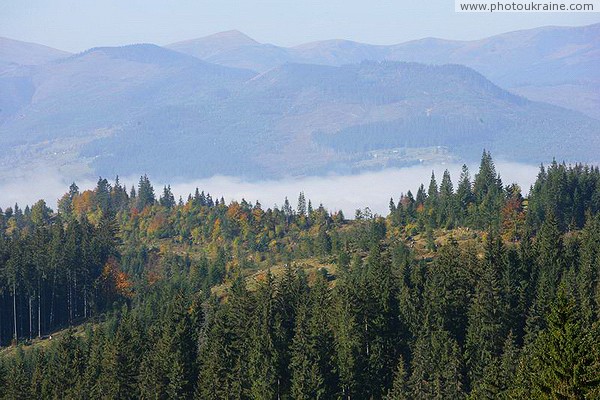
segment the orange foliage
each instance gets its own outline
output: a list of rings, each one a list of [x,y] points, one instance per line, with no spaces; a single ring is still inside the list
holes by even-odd
[[[129,276],[125,272],[121,271],[118,262],[115,257],[110,257],[104,266],[102,273],[102,277],[105,282],[110,283],[110,287],[107,288],[108,290],[113,289],[118,295],[130,298],[133,294],[133,283],[129,280]]]
[[[81,216],[88,213],[93,209],[95,201],[95,193],[91,190],[86,190],[78,196],[73,198],[73,210],[77,216]]]
[[[133,293],[133,285],[129,278],[128,274],[122,271],[118,271],[116,277],[116,285],[117,293],[123,296],[128,297],[132,297]]]
[[[166,217],[163,213],[158,213],[160,214],[155,215],[148,227],[148,234],[152,235],[159,231],[161,228],[165,226],[167,222],[167,218]]]
[[[515,241],[519,239],[519,235],[525,223],[525,214],[523,208],[523,199],[517,196],[510,197],[501,211],[502,215],[502,220],[503,236],[505,240]]]
[[[219,218],[217,218],[214,223],[212,233],[212,239],[213,241],[217,241],[220,238],[221,234],[221,222]]]
[[[227,217],[230,219],[238,220],[242,211],[240,206],[238,202],[233,201],[229,206],[226,213]]]

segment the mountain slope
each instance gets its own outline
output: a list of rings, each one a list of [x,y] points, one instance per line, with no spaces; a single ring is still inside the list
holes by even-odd
[[[86,147],[85,154],[94,158],[94,166],[100,171],[133,173],[140,169],[160,176],[165,169],[178,176],[206,176],[221,174],[263,178],[336,172],[345,173],[374,168],[409,165],[418,162],[409,149],[422,149],[426,152],[439,152],[442,161],[452,159],[477,160],[483,147],[506,159],[536,163],[554,157],[570,160],[597,160],[599,122],[577,113],[544,104],[532,102],[504,91],[474,71],[458,65],[432,66],[410,63],[366,63],[336,67],[298,64],[287,64],[250,79],[228,97],[203,107],[182,105],[163,110],[170,118],[157,112],[140,118],[145,122],[133,128],[136,134],[113,136],[91,143]],[[178,157],[157,163],[164,151]],[[147,138],[141,149],[136,137]],[[147,139],[156,139],[161,144],[153,147]],[[574,146],[564,147],[565,139]]]
[[[153,45],[142,44],[122,47],[95,48],[51,64],[18,72],[11,78],[29,81],[31,94],[30,103],[18,111],[22,116],[5,122],[0,133],[6,133],[13,129],[31,129],[26,136],[12,138],[16,143],[58,136],[80,135],[82,130],[109,127],[155,107],[173,104],[190,103],[226,96],[228,91],[234,84],[249,79],[255,73],[210,64],[189,56]]]
[[[287,63],[261,74],[247,70],[216,65],[179,52],[147,44],[129,46],[97,48],[43,65],[18,68],[1,75],[0,145],[9,150],[0,157],[0,175],[12,173],[15,165],[49,164],[72,171],[106,176],[147,172],[157,177],[196,177],[223,174],[260,178],[358,171],[375,168],[410,165],[422,158],[433,158],[439,161],[479,159],[482,147],[508,159],[538,163],[553,158],[581,161],[597,161],[599,122],[577,113],[524,99],[500,88],[475,71],[460,65],[429,66],[415,63],[373,62],[335,66]],[[225,41],[230,43],[251,42],[233,33]]]
[[[42,64],[62,58],[67,57],[70,53],[35,43],[25,42],[7,38],[0,37],[0,62],[6,64],[33,65],[37,65]]]
[[[578,110],[600,119],[600,91],[589,91],[590,86],[599,87],[600,80],[600,24],[579,27],[547,27],[511,32],[475,41],[454,41],[430,38],[389,46],[378,46],[342,40],[330,40],[310,43],[290,48],[285,48],[259,44],[255,42],[242,42],[206,56],[206,60],[222,65],[252,69],[263,72],[287,62],[294,62],[338,66],[360,62],[366,60],[381,61],[385,60],[434,64],[456,63],[471,67],[501,86],[539,101],[544,101]],[[192,47],[182,42],[170,46],[177,50],[204,58],[194,53]],[[209,37],[204,40],[205,46],[214,40]],[[570,96],[561,96],[566,92]]]
[[[82,160],[80,150],[84,144],[102,137],[124,133],[130,134],[133,128],[144,121],[138,119],[140,115],[157,115],[177,125],[177,120],[164,111],[174,105],[206,105],[230,95],[230,91],[255,75],[253,72],[210,64],[189,56],[153,45],[142,44],[115,48],[97,48],[42,66],[22,68],[0,78],[0,84],[21,95],[19,104],[11,100],[15,98],[10,92],[0,91],[0,104],[10,103],[11,107],[3,110],[0,122],[0,142],[7,150],[0,159],[0,178],[12,169],[24,164],[26,169],[34,165],[55,165],[61,168],[72,162],[76,171],[89,171],[87,158]],[[148,138],[137,138],[142,142]]]
[[[479,71],[496,83],[512,87],[533,84],[555,84],[559,82],[575,82],[588,79],[600,81],[600,71],[597,67],[600,60],[600,24],[581,27],[547,27],[511,32],[480,40],[464,42],[455,42],[433,39],[411,42],[391,47],[386,57],[390,59],[401,59],[432,63],[445,63],[452,62],[464,64]],[[432,53],[432,48],[438,49]]]
[[[7,67],[17,65],[37,65],[42,64],[62,58],[67,57],[69,53],[46,46],[0,37],[0,72]]]
[[[259,71],[265,71],[271,68],[288,62],[293,61],[293,57],[288,49],[268,44],[262,44],[252,39],[243,33],[234,30],[215,34],[203,38],[195,39],[174,43],[166,46],[166,48],[190,55],[211,63],[239,68],[244,68]]]
[[[255,40],[236,30],[232,30],[211,35],[206,37],[179,42],[166,46],[167,48],[187,54],[202,59],[206,59],[221,52],[246,46],[251,46],[260,45]]]

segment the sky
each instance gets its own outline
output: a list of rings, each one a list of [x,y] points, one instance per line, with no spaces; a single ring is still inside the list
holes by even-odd
[[[375,44],[389,44],[427,37],[466,40],[477,39],[504,32],[547,25],[578,26],[600,22],[600,13],[454,13],[454,0],[295,0],[264,0],[260,1],[238,0],[1,0],[0,5],[0,36],[20,40],[39,43],[69,51],[76,52],[97,46],[110,46],[137,43],[153,43],[161,45],[233,29],[239,30],[259,41],[284,46],[290,46],[323,39],[346,39]]]

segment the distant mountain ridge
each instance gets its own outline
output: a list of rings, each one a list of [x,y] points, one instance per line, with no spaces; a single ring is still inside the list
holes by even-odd
[[[77,54],[55,55],[37,65],[15,64],[0,73],[0,145],[6,150],[0,154],[0,181],[20,169],[53,168],[78,176],[148,173],[158,178],[196,178],[221,174],[255,178],[270,178],[356,172],[428,162],[472,161],[479,159],[483,147],[503,159],[537,164],[552,159],[586,162],[599,162],[600,121],[575,111],[533,101],[506,90],[477,71],[464,65],[389,61],[349,62],[355,59],[374,56],[382,49],[340,40],[309,44],[290,49],[261,44],[238,32],[232,31],[187,43],[196,47],[196,56],[151,44],[93,48]],[[593,43],[567,52],[563,43],[559,57],[548,50],[538,57],[544,65],[554,55],[558,66],[567,57],[581,57],[578,67],[583,80],[566,83],[577,94],[582,84],[590,90],[589,65],[594,55]],[[198,53],[212,58],[241,56],[246,64],[256,55],[269,54],[259,59],[265,64],[278,63],[262,72],[200,60]],[[437,58],[445,47],[458,55],[458,44],[426,40],[409,46],[427,49]],[[500,52],[524,34],[515,34],[493,48]],[[312,63],[289,61],[290,52],[310,58]],[[589,41],[589,35],[582,32],[580,42]],[[541,36],[528,32],[538,42]]]
[[[199,42],[206,46],[213,42],[212,36],[195,41],[173,43],[167,47],[222,65],[247,68],[262,72],[287,62],[340,66],[346,64],[358,63],[365,60],[380,61],[384,60],[436,64],[456,63],[471,67],[501,86],[536,100],[548,102],[583,112],[600,119],[600,24],[579,27],[545,27],[511,32],[473,41],[456,41],[432,38],[421,39],[395,45],[372,45],[344,40],[328,40],[309,43],[290,48],[261,44],[240,33],[247,41],[232,40],[219,51],[213,51],[208,55],[199,48]],[[560,97],[561,90],[568,90],[571,98]],[[576,96],[582,97],[583,101],[577,101]],[[194,42],[195,46],[185,45]]]
[[[70,53],[39,44],[26,42],[0,37],[0,73],[6,68],[10,66],[21,65],[38,65],[50,62],[68,56]]]

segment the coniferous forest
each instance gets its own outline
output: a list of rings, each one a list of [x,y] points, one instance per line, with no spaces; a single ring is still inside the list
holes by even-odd
[[[228,203],[200,190],[177,200],[169,187],[154,188],[146,175],[132,188],[100,178],[95,189],[82,191],[74,183],[52,211],[43,200],[24,208],[17,205],[0,211],[0,399],[446,399],[600,399],[600,170],[596,167],[554,163],[541,167],[535,184],[528,190],[502,182],[489,153],[484,152],[478,172],[464,167],[460,177],[432,175],[430,183],[390,199],[388,216],[374,215],[369,209],[357,210],[352,219],[313,203],[301,193],[295,201],[271,208],[241,200]]]

